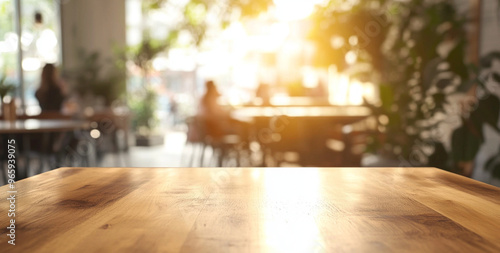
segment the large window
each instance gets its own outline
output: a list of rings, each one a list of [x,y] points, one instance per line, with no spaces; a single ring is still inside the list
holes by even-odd
[[[16,33],[15,24],[16,17],[15,12],[14,1],[8,0],[0,0],[0,16],[2,17],[0,20],[0,55],[1,53],[0,62],[0,73],[1,77],[6,76],[5,83],[13,84],[19,87],[19,82],[17,77],[18,65],[17,63],[18,53],[17,39],[18,37]]]
[[[0,50],[1,54],[0,63],[0,68],[4,70],[9,82],[17,86],[16,98],[19,104],[25,105],[26,114],[37,114],[40,110],[39,106],[34,94],[40,83],[41,70],[46,63],[53,63],[59,66],[60,60],[60,37],[58,33],[59,22],[58,1],[54,0],[21,0],[20,5],[16,5],[16,0],[0,0],[0,14],[3,18],[0,22]],[[18,20],[21,30],[16,29],[16,23]],[[18,37],[22,43],[20,49],[18,46]],[[19,66],[22,66],[22,73],[19,73],[20,69]],[[18,59],[21,53],[23,59]],[[17,13],[21,14],[19,18]]]

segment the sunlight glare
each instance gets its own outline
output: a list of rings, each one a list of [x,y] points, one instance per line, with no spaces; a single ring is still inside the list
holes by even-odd
[[[316,71],[313,67],[310,66],[306,66],[302,68],[303,80],[304,87],[309,88],[316,88],[318,85],[319,81],[319,77]]]
[[[270,251],[281,252],[317,252],[320,247],[320,232],[317,226],[316,220],[319,210],[321,196],[319,171],[315,167],[306,172],[299,170],[290,169],[285,179],[279,169],[272,169],[267,171],[264,175],[265,197],[264,214],[265,218],[264,229],[264,233],[266,244]],[[291,204],[295,207],[291,209],[280,208]]]
[[[354,105],[361,105],[363,102],[363,85],[358,81],[354,81],[350,83],[348,99],[349,99],[349,104]]]
[[[273,0],[276,7],[276,16],[279,20],[284,21],[291,21],[304,19],[308,17],[313,13],[315,5],[321,3],[323,0]]]

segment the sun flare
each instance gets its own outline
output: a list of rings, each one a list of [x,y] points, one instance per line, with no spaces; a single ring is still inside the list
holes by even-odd
[[[315,5],[321,2],[321,0],[273,0],[276,8],[276,18],[282,21],[291,21],[304,19],[308,17],[313,13]]]

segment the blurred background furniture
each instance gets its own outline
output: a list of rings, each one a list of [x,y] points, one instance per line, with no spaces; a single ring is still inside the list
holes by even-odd
[[[188,129],[186,139],[186,144],[191,146],[190,150],[189,166],[194,166],[194,163],[198,147],[199,147],[199,166],[213,165],[221,167],[226,162],[234,161],[235,165],[240,167],[241,153],[245,151],[248,156],[248,141],[246,140],[248,137],[248,126],[243,122],[234,122],[235,125],[228,126],[235,130],[234,132],[228,133],[223,132],[215,126],[211,120],[201,116],[194,116],[187,119],[186,122]],[[209,147],[212,156],[207,165],[205,162],[205,155],[207,147]]]
[[[35,173],[43,172],[44,163],[54,162],[48,166],[52,169],[57,168],[61,160],[71,154],[70,142],[73,140],[73,132],[89,128],[89,123],[84,121],[65,119],[21,119],[14,122],[0,120],[0,138],[6,143],[7,138],[16,140],[16,157],[17,179],[21,179],[27,177],[33,166],[31,165],[33,152],[39,157],[39,169]],[[89,159],[92,152],[80,156],[78,161],[84,161],[85,163],[77,163],[73,165],[90,165]],[[1,161],[2,167],[6,159],[4,154]],[[6,146],[2,144],[3,155],[5,151]]]
[[[283,162],[287,162],[285,157],[292,157],[293,162],[303,166],[321,166],[329,163],[333,166],[331,162],[336,160],[333,154],[329,153],[326,146],[326,140],[331,129],[335,129],[339,126],[345,126],[365,119],[371,115],[370,109],[362,106],[314,106],[302,107],[298,106],[278,107],[264,107],[249,106],[235,109],[231,115],[236,119],[252,122],[251,124],[253,136],[252,139],[260,145],[262,154],[262,165],[271,165],[278,166]],[[345,142],[351,140],[348,138],[339,140]],[[295,153],[295,156],[289,153]]]

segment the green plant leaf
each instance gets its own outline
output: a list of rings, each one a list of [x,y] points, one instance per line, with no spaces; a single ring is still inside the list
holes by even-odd
[[[485,163],[484,169],[485,167],[485,170],[491,172],[493,177],[498,178],[500,178],[500,155],[498,154],[497,154],[493,156]]]
[[[7,76],[4,74],[0,80],[0,100],[1,100],[8,94],[15,89],[15,86],[11,84],[7,84],[5,81]]]
[[[488,170],[493,167],[494,167],[495,163],[500,162],[500,158],[499,158],[500,156],[493,155],[495,156],[490,157],[485,164],[484,167]],[[499,147],[499,151],[500,153],[500,149]],[[499,161],[497,161],[495,160],[499,160]]]
[[[479,128],[480,126],[481,128],[483,123],[486,123],[493,127],[493,128],[499,130],[497,125],[499,117],[500,109],[500,99],[491,94],[487,97],[482,99],[479,99],[478,104],[476,110],[472,111],[470,117],[471,121]]]
[[[207,11],[206,7],[207,8],[205,4],[201,3],[200,3],[191,2],[186,5],[184,13],[186,18],[187,18],[188,23],[193,26],[197,26],[201,24],[205,21]]]
[[[449,86],[452,82],[452,80],[448,78],[443,78],[439,80],[436,83],[436,87],[442,90]]]
[[[464,125],[454,130],[452,134],[452,138],[451,142],[452,146],[451,150],[452,158],[455,163],[460,162],[466,162],[473,161],[479,149],[482,142],[481,139],[469,131],[469,129]]]
[[[480,59],[480,62],[481,68],[491,68],[492,64],[494,60],[500,60],[500,51],[495,51],[488,53],[488,54]]]
[[[436,108],[437,106],[441,106],[445,104],[446,102],[447,104],[447,96],[443,93],[437,93],[432,95],[435,105],[436,103]]]
[[[390,111],[391,107],[394,103],[394,94],[393,89],[391,86],[382,84],[382,85],[379,86],[379,91],[382,104],[382,106],[386,111]]]
[[[500,85],[500,75],[497,73],[492,73],[492,79],[497,83],[495,84]]]
[[[447,62],[448,62],[450,66],[450,70],[457,74],[457,75],[461,77],[462,80],[466,80],[469,78],[469,74],[467,66],[464,60],[465,58],[465,52],[466,44],[465,40],[462,40],[452,49],[447,58]]]
[[[443,144],[439,142],[435,142],[437,143],[434,143],[434,151],[429,157],[428,162],[428,166],[431,167],[435,167],[449,171],[450,171],[450,169],[448,165],[448,159],[449,155],[445,148]]]

